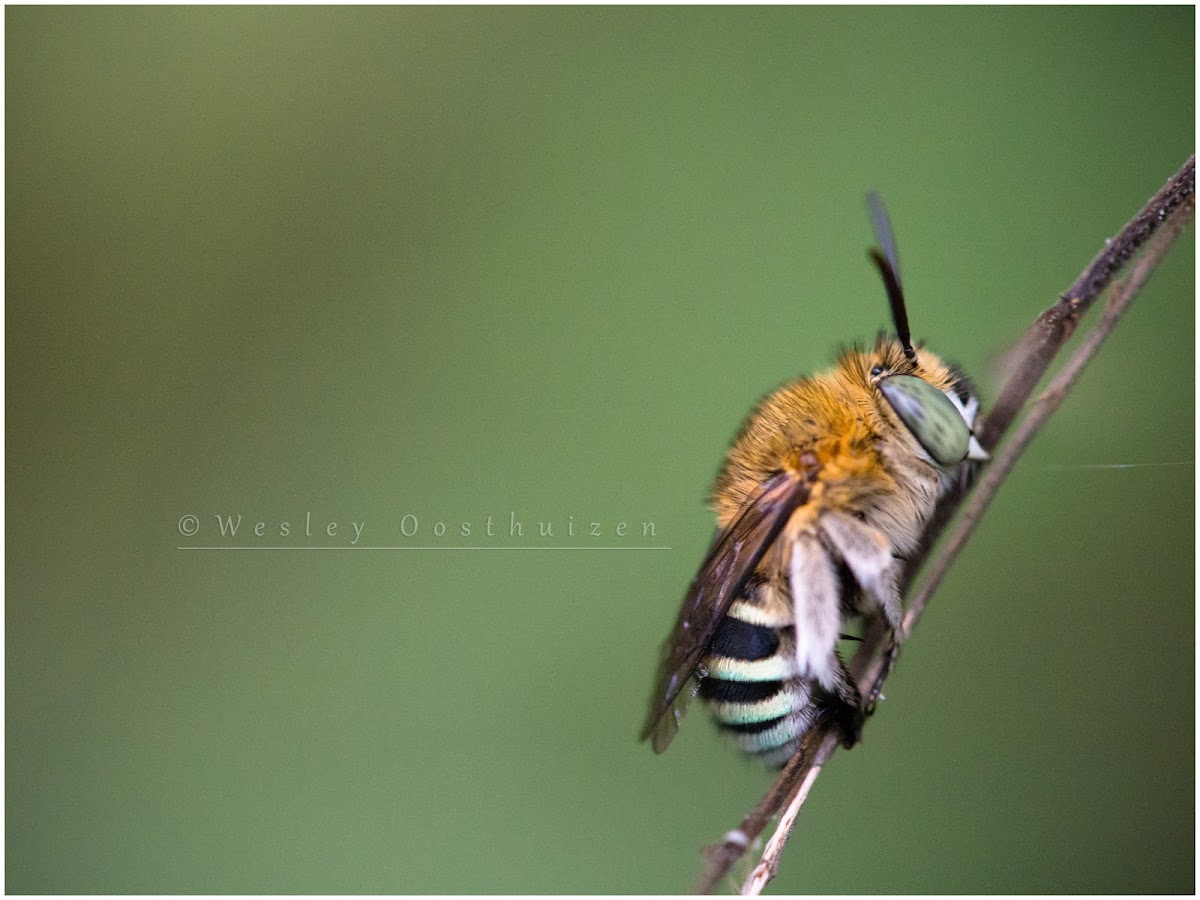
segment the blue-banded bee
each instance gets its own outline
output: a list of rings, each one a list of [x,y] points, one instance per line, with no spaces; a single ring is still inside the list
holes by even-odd
[[[831,372],[790,382],[761,401],[742,426],[717,477],[711,496],[719,528],[665,643],[642,736],[660,753],[672,741],[687,702],[698,691],[721,729],[730,733],[740,748],[770,765],[784,765],[817,718],[832,715],[840,725],[846,747],[858,742],[864,716],[862,698],[836,649],[848,618],[879,614],[895,635],[901,620],[899,577],[904,558],[917,549],[942,497],[971,478],[984,454],[972,431],[979,403],[965,374],[911,341],[894,238],[883,204],[872,194],[867,197],[880,247],[869,252],[885,283],[897,338],[880,337],[872,349],[846,349]]]

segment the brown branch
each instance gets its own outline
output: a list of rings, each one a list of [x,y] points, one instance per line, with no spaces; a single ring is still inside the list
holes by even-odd
[[[1195,188],[1194,154],[1183,166],[1122,230],[1115,239],[1109,240],[1055,305],[1041,313],[1018,342],[1014,355],[1021,362],[1005,385],[977,435],[984,448],[990,450],[997,445],[1041,379],[1054,356],[1074,331],[1080,319],[1122,266],[1129,260],[1162,222],[1185,200],[1194,196]]]
[[[1104,316],[1036,404],[1011,440],[986,470],[948,541],[942,546],[905,615],[899,640],[908,636],[960,550],[1025,447],[1053,413],[1141,287],[1194,214],[1194,155],[1092,261],[1058,303],[1038,316],[1018,346],[1020,362],[979,431],[980,441],[989,452],[995,448],[1030,396],[1055,355],[1072,334],[1081,316],[1143,244],[1170,219],[1125,281],[1114,287]],[[742,892],[756,895],[771,880],[797,814],[818,772],[838,748],[837,727],[826,721],[809,730],[795,756],[788,762],[761,801],[722,842],[704,850],[705,864],[696,892],[711,893],[782,808],[787,811]],[[887,634],[877,625],[869,628],[850,668],[871,708],[895,662],[895,641],[880,655]],[[909,567],[909,576],[919,568],[942,527],[968,493],[963,491],[943,504],[945,513],[931,530],[922,549]]]
[[[763,852],[761,860],[751,873],[742,889],[742,895],[759,895],[762,890],[774,877],[778,869],[779,861],[796,819],[812,785],[821,771],[822,764],[813,763],[782,814],[775,832]],[[836,736],[830,735],[826,740],[830,756],[838,743]]]
[[[930,565],[928,574],[909,605],[903,624],[904,637],[908,635],[960,551],[1017,460],[1053,413],[1057,410],[1085,368],[1182,231],[1192,219],[1195,211],[1195,198],[1191,195],[1174,209],[1127,277],[1113,286],[1103,315],[1045,391],[1032,405],[1028,414],[988,467],[965,507],[954,532]]]
[[[706,863],[693,891],[698,894],[711,894],[748,848],[761,834],[771,819],[788,800],[794,789],[799,787],[809,770],[821,767],[836,748],[838,741],[836,733],[814,728],[805,735],[798,750],[789,761],[761,801],[742,821],[738,828],[726,833],[721,843],[706,848],[701,852]]]

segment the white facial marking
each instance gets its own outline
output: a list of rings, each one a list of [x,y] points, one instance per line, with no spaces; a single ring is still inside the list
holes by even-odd
[[[968,459],[987,461],[990,457],[986,450],[983,449],[973,433],[970,437],[968,447]]]
[[[961,414],[968,427],[973,427],[974,420],[978,410],[978,399],[971,395],[965,405],[956,392],[952,389],[948,389],[943,392]]]
[[[954,390],[948,390],[944,392],[959,411],[968,427],[973,429],[974,423],[979,407],[978,398],[973,395],[970,396],[965,406]],[[972,431],[969,441],[967,459],[985,461],[991,458],[982,447]]]

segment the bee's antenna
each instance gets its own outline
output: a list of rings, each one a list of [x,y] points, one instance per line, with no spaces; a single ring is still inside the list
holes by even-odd
[[[878,242],[882,250],[873,247],[869,252],[883,279],[888,296],[893,319],[905,356],[911,361],[916,362],[916,355],[912,345],[901,281],[897,249],[889,217],[882,200],[874,191],[866,194],[867,203]]]

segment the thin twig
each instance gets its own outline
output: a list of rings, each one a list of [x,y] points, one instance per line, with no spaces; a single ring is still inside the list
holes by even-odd
[[[1040,381],[1053,358],[1072,333],[1081,318],[1119,270],[1173,211],[1195,193],[1195,168],[1193,155],[1184,164],[1126,225],[1115,239],[1108,241],[1056,304],[1039,315],[1017,344],[1013,356],[1020,363],[1001,391],[991,411],[976,433],[983,447],[990,450],[996,446]]]
[[[1128,276],[1114,286],[1101,319],[1076,350],[1045,391],[1032,406],[1027,416],[988,467],[965,507],[954,532],[929,567],[928,573],[910,604],[903,622],[904,637],[908,635],[1006,477],[1033,438],[1059,407],[1085,367],[1090,362],[1167,251],[1194,215],[1195,199],[1190,197],[1173,212]]]
[[[1194,156],[1188,161],[1088,266],[1059,302],[1041,314],[1022,340],[1024,359],[1004,388],[993,412],[979,430],[981,444],[990,451],[995,448],[1055,355],[1070,336],[1079,319],[1112,278],[1169,216],[1172,224],[1154,242],[1114,298],[1096,330],[1105,329],[1097,338],[1091,335],[1058,377],[1070,376],[1064,385],[1058,379],[1030,416],[1039,415],[1023,438],[1028,418],[1014,439],[1011,459],[1006,459],[1009,446],[986,471],[967,509],[930,568],[929,574],[907,608],[900,638],[907,637],[952,562],[1023,449],[1059,404],[1081,371],[1194,212]],[[809,730],[800,747],[755,809],[719,844],[705,849],[705,866],[696,888],[699,893],[711,893],[782,807],[789,810],[743,889],[745,893],[758,894],[772,877],[796,816],[819,770],[839,746],[836,727],[826,721]],[[886,637],[882,629],[870,628],[850,665],[864,696],[877,697],[894,661],[894,653],[877,655]],[[918,569],[937,535],[932,534],[909,570]],[[965,491],[945,503],[947,521],[965,495]]]
[[[764,887],[773,879],[778,868],[779,859],[795,821],[812,785],[821,771],[822,765],[813,764],[780,818],[779,825],[764,851],[760,862],[754,869],[742,890],[743,896],[759,895]],[[837,740],[831,737],[827,742],[832,739],[834,748]]]
[[[802,739],[800,747],[786,765],[770,789],[755,808],[743,819],[738,828],[726,833],[721,843],[707,848],[702,853],[706,863],[694,890],[698,894],[707,894],[712,892],[746,850],[761,834],[771,819],[786,801],[792,787],[812,767],[820,767],[832,752],[820,743],[827,736],[813,729]]]

